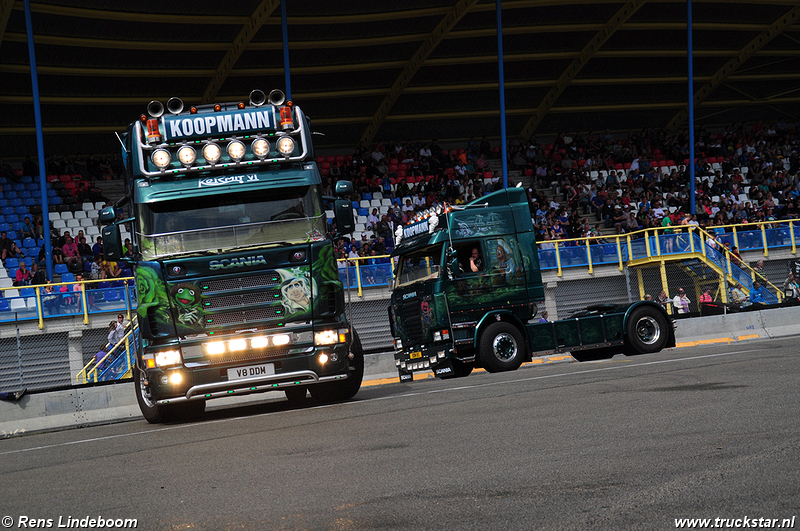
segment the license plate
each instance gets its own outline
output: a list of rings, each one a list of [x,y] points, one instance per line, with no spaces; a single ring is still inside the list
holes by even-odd
[[[228,369],[227,372],[228,380],[234,380],[260,376],[271,375],[275,374],[274,364],[266,364],[250,366]]]
[[[411,358],[409,359],[414,359],[421,358],[422,356],[422,352],[420,351],[416,351],[418,352],[412,352],[409,357]]]

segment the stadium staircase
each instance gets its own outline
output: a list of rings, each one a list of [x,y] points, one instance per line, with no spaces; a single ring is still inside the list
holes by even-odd
[[[136,354],[139,338],[138,322],[135,316],[132,324],[121,341],[115,345],[106,344],[103,348],[104,356],[92,359],[76,376],[77,383],[93,383],[125,379],[132,377],[132,368],[135,364]]]

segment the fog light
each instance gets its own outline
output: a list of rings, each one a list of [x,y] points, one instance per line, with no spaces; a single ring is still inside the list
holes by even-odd
[[[440,331],[436,331],[435,333],[434,331],[433,337],[434,341],[438,341],[437,342],[442,340],[442,336]]]
[[[264,159],[269,155],[270,145],[268,141],[262,138],[256,138],[251,145],[251,148],[254,154],[260,159]]]
[[[227,147],[227,151],[229,156],[233,161],[237,162],[241,161],[244,156],[245,152],[245,146],[241,141],[237,140],[232,140]]]
[[[277,144],[277,148],[281,155],[288,157],[292,154],[295,149],[295,142],[291,137],[283,136],[278,139]]]
[[[192,146],[184,145],[178,150],[177,155],[179,160],[183,166],[188,167],[192,166],[196,159],[196,151]]]
[[[277,346],[281,346],[289,344],[291,339],[288,334],[281,334],[272,336],[273,345]]]
[[[334,352],[330,354],[330,360],[333,362],[338,362],[339,360],[338,354],[335,352]]]
[[[406,363],[405,361],[401,361],[400,363],[399,361],[399,367],[402,369],[406,369],[407,364]]]
[[[429,368],[430,366],[430,365],[429,361],[426,360],[423,365],[424,368]]]
[[[171,383],[175,385],[181,383],[182,379],[182,375],[181,374],[177,372],[173,372],[169,377],[170,384]]]
[[[237,339],[229,341],[228,346],[229,350],[232,352],[245,350],[247,347],[247,343],[245,339]]]
[[[265,348],[269,345],[269,341],[268,337],[262,336],[259,336],[251,338],[251,347],[255,349]]]
[[[166,375],[162,375],[160,378],[160,381],[161,385],[167,385],[169,381],[167,376]]]
[[[401,364],[400,360],[395,360],[396,364],[397,367],[398,365],[398,368]]]
[[[436,356],[430,356],[430,358],[429,359],[431,364],[436,363]]]
[[[444,358],[445,356],[445,351],[439,351],[437,354],[439,358]]]
[[[327,354],[323,353],[321,355],[320,353],[319,360],[321,364],[323,364],[327,363],[329,358]]]

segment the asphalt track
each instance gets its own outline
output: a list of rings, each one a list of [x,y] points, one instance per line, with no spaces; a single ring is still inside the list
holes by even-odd
[[[0,517],[10,517],[16,530],[22,516],[52,522],[51,529],[70,518],[137,519],[137,529],[307,529],[311,530],[506,529],[675,529],[676,518],[717,518],[751,522],[756,518],[782,519],[800,515],[800,412],[797,340],[791,338],[674,349],[634,358],[616,357],[605,362],[533,365],[508,374],[473,373],[469,378],[443,381],[434,379],[364,387],[352,402],[292,409],[285,401],[267,401],[233,409],[213,410],[197,422],[152,426],[143,420],[0,440],[0,470],[4,487],[0,502]]]

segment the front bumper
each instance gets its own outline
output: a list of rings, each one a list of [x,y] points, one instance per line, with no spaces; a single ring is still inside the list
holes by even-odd
[[[205,365],[199,366],[193,363],[188,363],[172,368],[151,368],[146,371],[150,399],[159,404],[167,404],[191,400],[221,398],[219,397],[270,391],[277,391],[296,386],[304,386],[346,379],[349,373],[349,351],[347,343],[333,346],[319,347],[310,347],[304,350],[302,354],[277,358],[254,359],[232,364]],[[228,370],[272,364],[272,373],[233,379],[228,379]],[[174,385],[171,381],[171,376],[179,372],[182,381]],[[320,360],[321,354],[326,354],[329,360],[323,364]]]
[[[396,366],[401,375],[401,381],[404,373],[409,374],[416,372],[431,370],[435,373],[438,368],[445,367],[450,367],[450,360],[453,352],[451,343],[447,342],[417,346],[412,348],[395,351],[394,355]]]

